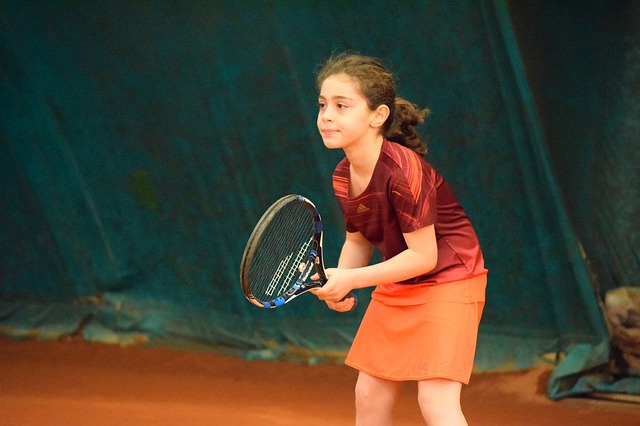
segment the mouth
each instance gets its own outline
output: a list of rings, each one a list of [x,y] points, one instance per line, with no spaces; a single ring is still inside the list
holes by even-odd
[[[320,134],[321,132],[322,136],[326,136],[329,137],[334,135],[338,133],[338,131],[337,130],[329,129],[320,129]]]

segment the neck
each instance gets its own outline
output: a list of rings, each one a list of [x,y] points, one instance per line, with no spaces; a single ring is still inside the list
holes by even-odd
[[[383,141],[383,135],[377,135],[375,139],[370,143],[363,146],[352,147],[348,149],[345,149],[345,154],[350,163],[351,169],[360,173],[367,173],[372,172],[379,157]]]

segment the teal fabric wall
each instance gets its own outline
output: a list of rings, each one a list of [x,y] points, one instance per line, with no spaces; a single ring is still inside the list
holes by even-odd
[[[359,309],[349,314],[333,313],[309,294],[280,309],[265,311],[247,303],[238,285],[238,270],[242,251],[255,222],[270,203],[285,193],[303,193],[318,205],[328,226],[324,241],[328,266],[335,262],[344,230],[329,178],[342,153],[325,150],[315,128],[316,104],[314,69],[333,52],[350,49],[382,58],[398,76],[400,95],[433,111],[422,131],[429,140],[429,159],[451,183],[477,228],[491,275],[477,358],[478,368],[526,367],[538,362],[542,354],[565,350],[576,342],[596,342],[607,336],[578,243],[588,241],[585,250],[601,243],[604,236],[575,225],[589,211],[566,200],[568,193],[591,191],[590,182],[565,176],[557,148],[573,135],[545,134],[506,4],[500,1],[320,2],[145,1],[85,3],[66,1],[4,1],[0,3],[0,266],[0,333],[51,338],[75,333],[86,339],[121,343],[153,341],[225,347],[249,357],[336,358],[347,349],[367,304],[368,292],[362,291]],[[601,133],[633,114],[631,92],[626,103],[598,124]],[[583,161],[584,150],[576,145],[568,159]],[[612,75],[595,70],[597,76],[607,82]],[[566,120],[581,129],[580,121],[569,115]],[[606,58],[610,49],[604,44],[598,54]],[[610,141],[593,136],[603,149]]]
[[[640,232],[637,225],[640,214],[640,157],[638,95],[640,87],[638,78],[640,5],[632,1],[591,1],[583,3],[546,1],[514,2],[512,9],[521,50],[540,113],[542,127],[547,135],[550,157],[574,227],[584,246],[592,281],[602,297],[607,290],[621,286],[640,286]]]

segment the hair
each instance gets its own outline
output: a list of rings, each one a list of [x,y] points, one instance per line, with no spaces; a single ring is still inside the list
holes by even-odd
[[[369,108],[373,110],[384,104],[390,109],[390,113],[382,128],[383,136],[387,139],[407,147],[422,155],[427,154],[427,148],[425,142],[421,140],[417,132],[417,126],[421,124],[429,114],[429,109],[420,109],[412,103],[396,95],[396,84],[392,73],[376,58],[346,52],[335,56],[330,57],[317,73],[316,84],[319,92],[323,82],[329,77],[338,74],[345,74],[353,80],[360,92],[366,100]]]

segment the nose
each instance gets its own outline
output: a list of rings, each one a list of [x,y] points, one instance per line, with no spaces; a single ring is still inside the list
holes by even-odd
[[[325,107],[325,108],[319,111],[319,115],[322,120],[325,121],[332,121],[332,115],[329,107]]]

